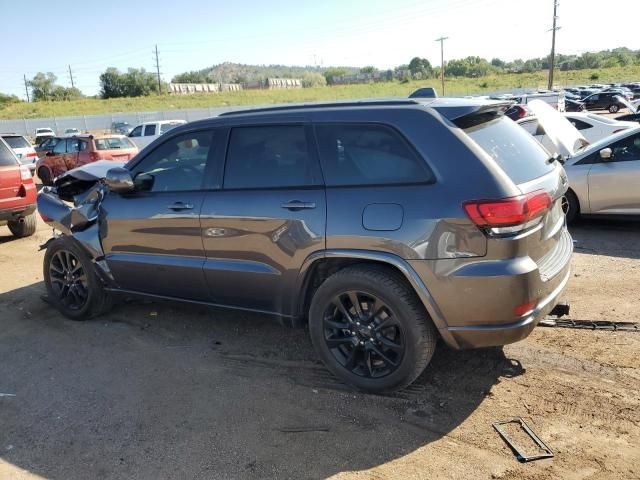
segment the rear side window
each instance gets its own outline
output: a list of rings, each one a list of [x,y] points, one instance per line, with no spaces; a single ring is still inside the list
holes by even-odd
[[[430,182],[433,178],[423,160],[416,155],[402,137],[394,129],[381,125],[362,125],[332,124],[316,126],[316,133],[327,186],[364,185],[375,185]]]
[[[145,128],[144,132],[144,136],[152,136],[156,134],[156,125],[154,124],[150,124],[152,125],[146,125]]]
[[[468,128],[464,130],[487,154],[491,156],[512,180],[517,184],[526,182],[546,174],[554,169],[553,163],[548,162],[549,154],[532,136],[510,119],[505,117],[500,118]]]
[[[67,152],[67,140],[62,139],[57,143],[53,149],[53,153],[57,155],[59,155],[63,154]]]
[[[17,165],[17,160],[13,153],[4,141],[0,141],[0,166],[6,166]]]
[[[3,136],[3,138],[10,147],[15,149],[16,148],[27,148],[31,146],[27,140],[24,137],[20,136]]]
[[[160,125],[160,134],[163,134],[172,129],[182,124],[178,123],[165,123]]]
[[[267,188],[280,188],[301,187],[317,184],[313,158],[310,156],[306,134],[305,126],[262,126],[260,127],[240,127],[232,129],[228,147],[224,180],[224,188],[230,189]]]
[[[128,139],[124,138],[104,138],[100,139],[96,139],[94,140],[97,151],[98,150],[124,149],[133,148],[134,146]]]

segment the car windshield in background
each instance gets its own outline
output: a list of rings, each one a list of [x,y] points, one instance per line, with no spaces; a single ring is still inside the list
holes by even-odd
[[[128,139],[124,138],[103,138],[101,139],[95,139],[96,150],[100,150],[123,149],[133,148],[135,147]]]
[[[166,124],[161,124],[160,127],[160,134],[163,134],[172,129],[182,124],[178,123],[168,123]]]
[[[31,147],[30,143],[22,136],[1,136],[12,149],[18,148],[26,148]]]
[[[505,117],[497,119],[468,128],[464,130],[485,152],[491,156],[512,180],[517,184],[526,182],[546,174],[555,168],[553,164],[549,162],[549,153],[539,144],[537,140],[516,123]]]

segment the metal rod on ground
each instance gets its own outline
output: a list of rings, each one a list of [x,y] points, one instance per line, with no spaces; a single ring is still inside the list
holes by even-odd
[[[552,44],[551,49],[549,70],[548,83],[548,89],[552,91],[553,85],[553,80],[555,64],[555,46],[556,32],[560,27],[556,27],[558,1],[554,0],[553,22],[552,33]]]
[[[437,39],[434,41],[440,42],[441,50],[441,72],[442,92],[442,96],[446,95],[445,94],[445,66],[444,61],[443,44],[444,40],[448,39],[448,37],[441,37]]]
[[[26,78],[26,74],[23,74],[25,89],[27,100],[27,102],[30,102],[30,98],[28,88],[28,83]]]

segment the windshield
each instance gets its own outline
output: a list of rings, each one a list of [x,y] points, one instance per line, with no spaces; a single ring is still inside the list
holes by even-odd
[[[534,137],[529,134],[516,123],[505,117],[500,118],[468,128],[464,130],[486,153],[490,155],[511,179],[517,184],[523,183],[539,177],[553,170],[554,166],[549,160],[549,154],[538,142]]]
[[[123,149],[134,148],[135,146],[131,141],[126,138],[120,138],[116,137],[114,138],[109,138],[95,139],[96,150],[100,150]]]
[[[19,148],[26,148],[31,147],[30,143],[22,136],[4,136],[2,137],[10,147],[14,149]]]

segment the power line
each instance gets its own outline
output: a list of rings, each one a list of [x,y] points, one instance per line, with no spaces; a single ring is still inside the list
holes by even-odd
[[[562,28],[555,25],[558,17],[557,14],[558,1],[554,0],[553,17],[552,38],[552,43],[551,47],[549,72],[548,81],[548,88],[550,91],[553,87],[553,80],[555,64],[555,51],[556,31]]]

